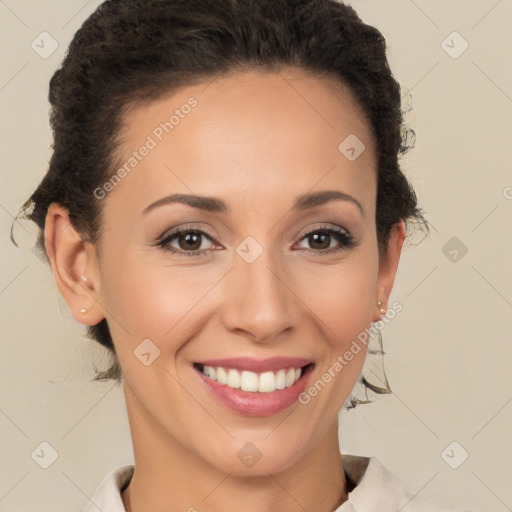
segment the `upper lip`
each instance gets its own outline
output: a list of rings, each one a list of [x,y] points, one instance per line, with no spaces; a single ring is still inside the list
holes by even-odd
[[[258,373],[290,368],[300,368],[313,362],[309,359],[294,357],[276,357],[265,359],[258,359],[247,357],[234,357],[236,358],[216,359],[197,361],[198,364],[214,367],[220,367],[239,370],[237,371],[250,371]]]

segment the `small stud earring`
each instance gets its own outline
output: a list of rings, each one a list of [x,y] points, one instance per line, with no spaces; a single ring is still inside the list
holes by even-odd
[[[80,313],[83,314],[87,313],[88,310],[86,308],[82,308],[81,310],[80,308]]]
[[[86,282],[87,282],[87,278],[84,276],[80,276],[83,281]]]
[[[378,308],[379,307],[380,314],[380,318],[381,320],[386,313],[386,309],[382,308],[382,301],[378,301],[377,304]]]

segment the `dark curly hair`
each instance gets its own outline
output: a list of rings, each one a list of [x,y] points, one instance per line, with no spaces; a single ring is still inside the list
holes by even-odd
[[[48,171],[35,191],[20,209],[19,215],[36,223],[40,230],[35,246],[48,262],[44,239],[45,218],[50,203],[55,202],[67,208],[71,222],[84,241],[95,243],[100,239],[102,223],[101,203],[92,192],[111,178],[117,167],[118,135],[126,109],[136,103],[154,100],[180,86],[191,85],[236,71],[258,69],[272,72],[291,66],[319,77],[332,77],[349,87],[366,115],[376,142],[378,168],[376,222],[379,253],[385,251],[391,227],[402,219],[409,229],[412,222],[428,227],[417,204],[415,193],[399,168],[398,157],[411,147],[409,135],[414,132],[404,127],[400,88],[387,63],[385,39],[377,29],[364,23],[352,8],[335,0],[107,0],[97,8],[76,33],[59,68],[49,83],[50,121],[53,132],[53,151]],[[97,373],[96,379],[121,378],[121,372],[107,322],[104,318],[98,325],[88,326],[87,336],[111,350],[113,365],[106,371]]]

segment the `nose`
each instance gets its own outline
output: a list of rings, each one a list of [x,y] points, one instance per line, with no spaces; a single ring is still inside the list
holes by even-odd
[[[225,301],[223,309],[223,323],[228,330],[241,334],[258,343],[270,343],[276,340],[280,334],[296,326],[300,309],[298,300],[286,278],[287,274],[284,270],[283,263],[279,264],[269,251],[264,250],[256,260],[251,263],[236,255],[233,267],[227,276],[224,283],[225,289]]]

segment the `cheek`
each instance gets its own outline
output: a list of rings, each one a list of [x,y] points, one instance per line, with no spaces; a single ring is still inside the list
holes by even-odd
[[[316,265],[302,266],[295,279],[299,297],[304,298],[305,305],[317,316],[320,322],[325,324],[327,337],[333,341],[337,340],[346,340],[348,334],[352,334],[368,325],[376,308],[375,297],[378,272],[378,260],[370,251],[359,251],[358,253],[335,265]]]
[[[204,326],[206,312],[202,302],[219,280],[219,275],[225,274],[225,269],[221,270],[213,265],[209,265],[181,268],[163,263],[165,259],[159,258],[157,263],[150,263],[158,259],[150,255],[145,254],[134,258],[126,258],[118,264],[113,259],[110,265],[105,265],[105,278],[102,297],[107,313],[108,322],[120,361],[125,371],[133,367],[134,362],[133,353],[142,342],[148,339],[156,345],[161,355],[173,355]]]
[[[361,252],[358,257],[348,259],[342,264],[329,267],[318,268],[313,272],[303,272],[298,288],[300,297],[306,297],[305,302],[312,318],[322,333],[323,346],[319,351],[322,355],[316,378],[321,380],[315,388],[311,390],[310,398],[306,397],[304,402],[317,396],[326,384],[330,390],[314,400],[334,413],[341,408],[354,386],[364,365],[367,349],[367,333],[376,307],[375,294],[378,272],[378,260],[372,252],[365,253]]]

